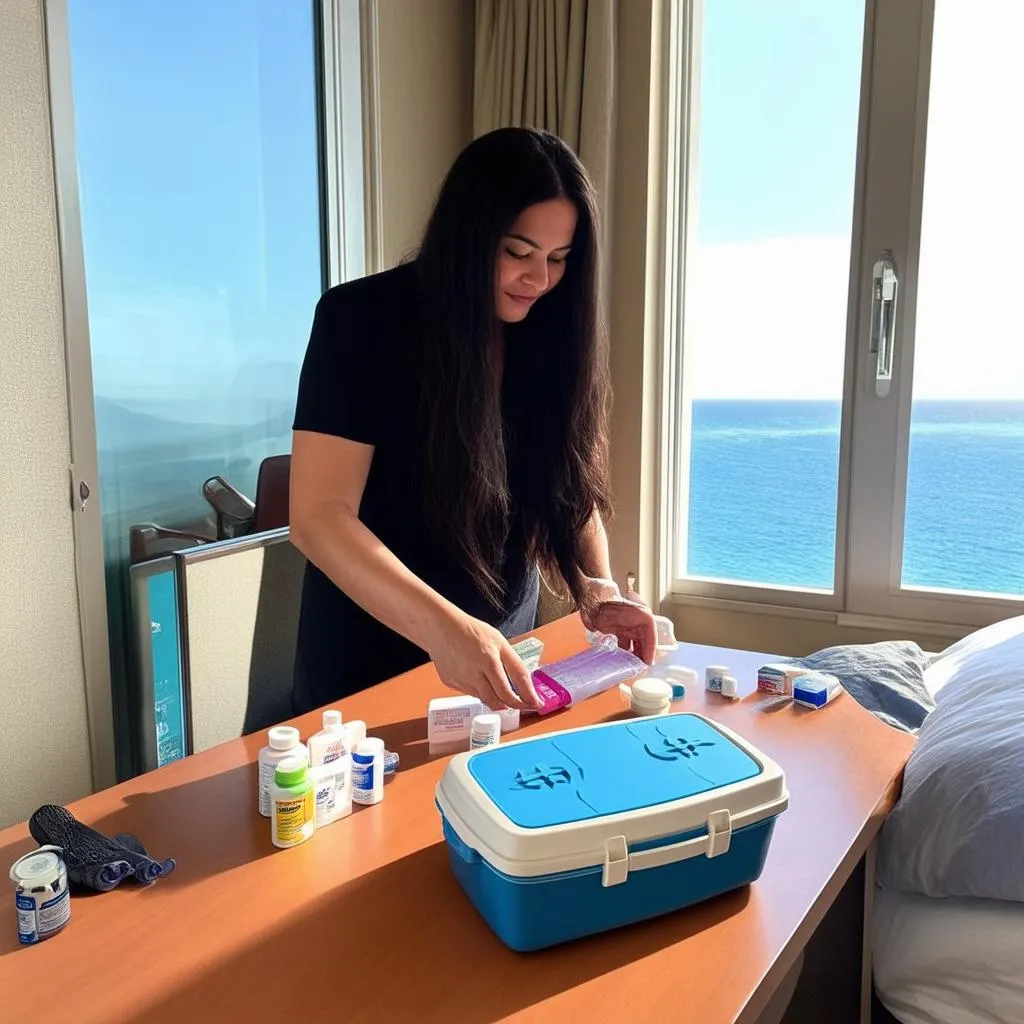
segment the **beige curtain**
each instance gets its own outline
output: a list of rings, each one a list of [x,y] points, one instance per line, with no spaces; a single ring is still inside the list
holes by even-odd
[[[504,126],[531,126],[555,133],[574,149],[590,173],[598,192],[606,243],[610,204],[614,104],[615,0],[476,0],[474,103],[474,136]]]
[[[587,168],[596,187],[602,223],[604,259],[603,282],[607,284],[611,207],[615,71],[615,0],[476,0],[474,99],[474,137],[504,126],[529,126],[553,132],[572,147]],[[564,599],[565,587],[561,579],[543,580],[539,612],[541,622],[548,622],[572,610]]]

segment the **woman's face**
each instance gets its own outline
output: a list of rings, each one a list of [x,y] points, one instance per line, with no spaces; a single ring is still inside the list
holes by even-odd
[[[496,307],[499,320],[503,322],[518,322],[526,317],[535,301],[555,287],[562,278],[577,222],[577,212],[573,203],[566,198],[557,198],[530,206],[521,213],[503,240],[497,261],[496,280]]]

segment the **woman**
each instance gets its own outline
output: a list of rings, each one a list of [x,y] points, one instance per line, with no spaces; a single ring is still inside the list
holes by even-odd
[[[589,627],[612,633],[650,662],[656,640],[650,611],[620,599],[611,577],[603,519],[609,511],[607,472],[607,367],[597,313],[598,250],[594,191],[577,157],[553,135],[524,129],[501,129],[476,140],[459,157],[444,183],[415,262],[328,290],[318,304],[299,386],[291,465],[291,538],[308,558],[298,637],[294,699],[296,712],[308,711],[433,659],[442,682],[496,707],[533,707],[538,702],[528,674],[506,638],[534,628],[538,598],[538,564],[558,570]]]

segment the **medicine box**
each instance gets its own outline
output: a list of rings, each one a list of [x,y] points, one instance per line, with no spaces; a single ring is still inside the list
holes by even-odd
[[[783,770],[732,731],[701,715],[684,713],[604,724],[534,737],[454,757],[435,790],[451,867],[466,894],[496,934],[511,948],[524,951],[542,948],[676,910],[757,880],[765,863],[776,816],[788,806]]]
[[[806,673],[808,669],[789,663],[775,663],[764,665],[758,670],[757,687],[759,692],[776,695],[792,695],[793,681],[798,677]]]

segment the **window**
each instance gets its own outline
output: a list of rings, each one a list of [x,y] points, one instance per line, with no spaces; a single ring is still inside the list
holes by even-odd
[[[73,439],[79,454],[94,446],[99,460],[90,487],[99,503],[120,775],[127,774],[136,685],[128,677],[130,638],[129,529],[147,523],[213,537],[213,512],[200,491],[205,480],[218,474],[251,498],[262,458],[288,452],[298,377],[316,301],[327,285],[364,272],[359,9],[355,0],[188,0],[178,3],[134,3],[129,0],[51,0],[47,8],[55,100],[55,141],[64,239],[79,240],[83,296],[69,299],[69,349]],[[70,322],[75,301],[87,325]],[[77,281],[65,272],[65,288],[73,293]],[[92,416],[75,415],[87,402]],[[74,391],[84,379],[87,395]]]
[[[671,8],[668,205],[676,220],[670,235],[666,399],[670,432],[665,465],[672,495],[664,512],[668,585],[674,594],[971,625],[1012,613],[1024,598],[1024,340],[1014,308],[1024,216],[1021,162],[1009,126],[1024,95],[1024,75],[1011,49],[1024,29],[1024,10],[993,0],[970,5],[924,0],[893,5],[861,0],[794,0],[770,8],[754,0],[675,0]]]

